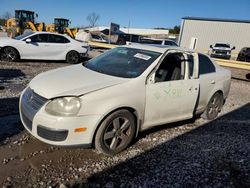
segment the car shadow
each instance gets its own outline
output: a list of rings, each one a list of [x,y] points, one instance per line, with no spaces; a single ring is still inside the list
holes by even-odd
[[[42,63],[59,63],[68,64],[66,61],[62,60],[40,60],[24,59],[20,59],[22,60],[18,60],[18,62],[25,63],[39,63],[37,64]],[[83,57],[82,57],[78,63],[81,63],[86,61],[90,59],[91,58]]]
[[[2,80],[6,79],[10,79],[20,77],[26,76],[25,75],[21,70],[17,69],[0,69],[0,79]]]
[[[11,115],[16,114],[18,114],[19,110],[18,107],[19,102],[19,98],[15,97],[13,98],[0,98],[0,119],[3,116]]]
[[[5,99],[0,99],[0,142],[4,140],[8,137],[10,137],[19,133],[24,130],[23,126],[21,124],[18,112],[19,112],[18,105],[19,99],[17,98],[3,98]]]
[[[249,177],[250,168],[250,102],[240,108],[222,116],[213,121],[206,123],[199,127],[158,145],[153,148],[103,171],[94,174],[89,177],[87,183],[90,187],[111,185],[114,187],[187,187],[250,187],[250,175]]]

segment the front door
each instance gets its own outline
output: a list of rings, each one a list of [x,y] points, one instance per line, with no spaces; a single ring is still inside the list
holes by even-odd
[[[165,57],[166,61],[163,60],[162,64],[160,65],[155,74],[156,75],[158,74],[157,71],[166,77],[162,79],[155,79],[154,83],[148,83],[146,86],[146,98],[145,113],[143,129],[152,126],[159,125],[176,121],[192,118],[193,114],[197,101],[199,89],[199,79],[195,78],[191,78],[184,75],[177,75],[180,74],[185,74],[190,72],[186,70],[188,67],[187,62],[180,60],[170,57],[172,58],[166,58]],[[176,67],[169,66],[170,62],[172,64],[176,64],[178,70],[178,67],[187,71],[180,70],[176,75]],[[175,76],[168,76],[168,73],[175,74]]]

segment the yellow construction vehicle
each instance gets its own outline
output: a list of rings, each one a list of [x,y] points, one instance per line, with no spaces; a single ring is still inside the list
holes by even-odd
[[[12,38],[18,35],[31,31],[43,31],[45,30],[45,26],[44,22],[39,23],[35,23],[35,16],[38,17],[38,15],[34,13],[36,12],[25,10],[15,10],[15,17],[7,20],[6,27],[7,35]]]
[[[54,32],[61,33],[61,34],[65,33],[72,37],[72,38],[76,38],[75,37],[78,31],[78,28],[69,28],[69,23],[71,22],[67,19],[63,18],[54,18],[54,23],[52,24],[47,25],[46,27],[46,31],[50,32]]]

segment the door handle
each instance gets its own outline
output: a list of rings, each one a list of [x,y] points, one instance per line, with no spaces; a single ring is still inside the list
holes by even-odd
[[[215,81],[213,80],[209,83],[214,84],[215,84]]]
[[[50,45],[45,45],[45,47],[48,47]]]
[[[193,89],[193,87],[192,85],[189,89],[189,91],[192,91]],[[196,91],[199,89],[196,87],[194,89]]]

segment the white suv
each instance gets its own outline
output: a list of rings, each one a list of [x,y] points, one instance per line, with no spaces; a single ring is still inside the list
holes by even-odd
[[[212,50],[212,52],[210,56],[213,57],[217,58],[230,59],[231,57],[231,51],[235,49],[235,47],[231,48],[230,45],[231,44],[220,43],[216,43],[214,46],[214,48],[211,44],[210,47]]]

